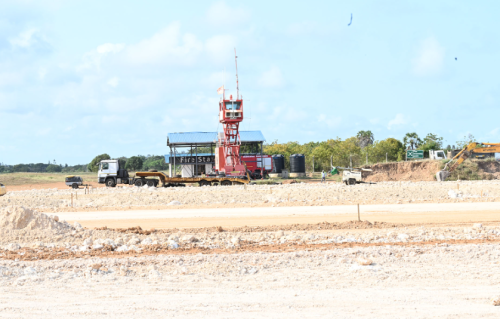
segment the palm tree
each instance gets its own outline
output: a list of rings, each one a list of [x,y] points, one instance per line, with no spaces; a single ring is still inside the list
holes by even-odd
[[[374,137],[373,133],[369,130],[367,131],[359,131],[357,134],[358,143],[359,145],[362,149],[369,145],[372,145],[374,142]]]
[[[413,132],[414,133],[406,133],[406,134],[403,140],[403,143],[406,149],[411,149],[413,150],[419,147],[419,146],[422,142],[423,141],[419,138],[417,133]]]

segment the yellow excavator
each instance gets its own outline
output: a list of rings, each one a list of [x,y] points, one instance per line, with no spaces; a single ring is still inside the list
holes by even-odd
[[[443,169],[436,174],[437,181],[445,181],[450,175],[459,165],[473,154],[476,153],[496,153],[500,152],[500,143],[479,143],[473,142],[466,146],[455,156],[447,163]],[[477,147],[479,145],[483,145],[487,147]],[[452,165],[448,168],[448,167],[449,165]]]

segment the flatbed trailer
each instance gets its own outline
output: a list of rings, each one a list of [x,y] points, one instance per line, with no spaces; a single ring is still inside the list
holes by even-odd
[[[138,186],[138,187],[146,185],[152,187],[156,187],[161,183],[162,187],[184,186],[188,183],[199,183],[200,186],[206,186],[219,185],[223,186],[247,184],[250,183],[251,179],[248,170],[245,176],[240,176],[236,177],[232,176],[220,176],[192,177],[170,177],[164,173],[155,171],[140,172],[136,172],[132,177],[126,169],[121,169],[118,160],[104,160],[99,163],[98,176],[98,182],[104,184],[108,187],[114,187],[119,184],[125,184]]]
[[[136,172],[134,177],[129,178],[129,184],[140,187],[145,185],[157,187],[160,181],[162,187],[183,186],[187,183],[199,183],[200,186],[214,186],[219,185],[223,186],[247,184],[251,181],[248,173],[244,178],[234,177],[212,177],[208,176],[204,177],[170,177],[161,172]],[[151,177],[157,178],[159,179],[151,179]]]

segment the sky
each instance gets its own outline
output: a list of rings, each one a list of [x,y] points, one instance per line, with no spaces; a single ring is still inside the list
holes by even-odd
[[[407,132],[417,132],[421,138],[430,133],[443,137],[445,145],[453,145],[471,133],[479,142],[500,142],[500,35],[500,1],[259,1],[92,1],[53,1],[1,0],[0,5],[0,163],[8,164],[49,162],[73,165],[89,163],[97,154],[107,153],[112,157],[168,153],[166,139],[168,132],[219,131],[217,89],[224,83],[229,95],[236,92],[234,47],[237,51],[239,87],[244,100],[244,119],[239,130],[261,130],[268,142],[297,141],[301,143],[354,136],[361,130],[372,130],[377,141],[391,137],[402,139]]]

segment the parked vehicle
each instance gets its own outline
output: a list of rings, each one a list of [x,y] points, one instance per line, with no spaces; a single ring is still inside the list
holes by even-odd
[[[65,179],[65,184],[68,186],[72,187],[74,189],[78,189],[80,185],[81,187],[83,184],[83,179],[79,176],[66,176]]]
[[[344,170],[343,172],[342,181],[347,185],[354,185],[357,183],[361,183],[362,181],[362,176],[361,171],[356,171]]]
[[[185,186],[185,183],[197,183],[201,186],[219,185],[224,186],[242,184],[248,184],[250,181],[250,177],[248,173],[246,175],[237,177],[220,175],[213,177],[209,175],[202,177],[182,177],[178,176],[174,177],[170,177],[162,172],[153,171],[145,172],[136,172],[134,176],[130,176],[128,171],[120,167],[118,160],[104,160],[99,163],[98,176],[98,183],[104,184],[108,187],[114,187],[118,184],[125,184],[138,186],[138,187],[146,185],[150,187],[157,187],[161,181],[161,186],[165,187],[178,186]]]
[[[444,150],[429,150],[429,159],[434,160],[442,160],[447,158],[446,154],[445,154]]]
[[[334,167],[332,166],[331,174],[338,174],[339,169],[343,170],[342,178],[342,182],[343,182],[347,185],[353,185],[361,183],[365,183],[362,179],[362,171],[373,171],[370,169],[361,168],[345,167]],[[372,184],[371,181],[370,184]]]

